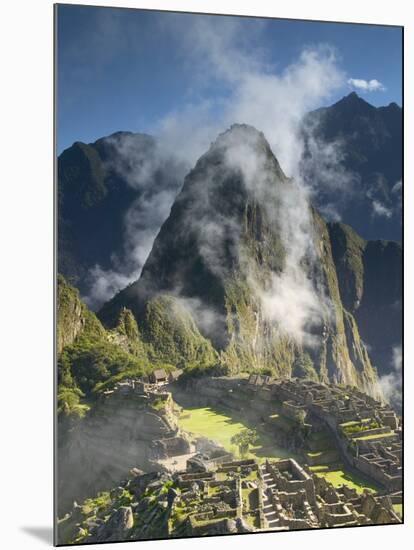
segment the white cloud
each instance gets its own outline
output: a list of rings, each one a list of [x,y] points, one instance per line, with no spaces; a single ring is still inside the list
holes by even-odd
[[[392,210],[377,200],[373,200],[372,205],[373,212],[372,210],[372,212],[374,216],[384,217],[388,219],[392,216]]]
[[[397,408],[401,408],[402,402],[402,346],[397,346],[393,348],[393,354],[391,368],[391,372],[388,374],[380,377],[379,382],[385,400]]]
[[[118,134],[106,140],[107,145],[111,146],[117,154],[111,156],[106,165],[107,170],[119,176],[132,188],[137,191],[137,197],[125,212],[123,223],[123,250],[117,250],[111,258],[111,268],[105,270],[98,264],[89,270],[87,282],[90,290],[84,298],[89,307],[96,310],[117,292],[138,278],[142,268],[151,250],[155,238],[161,226],[169,214],[171,207],[180,188],[184,177],[189,168],[188,164],[178,161],[160,144],[154,143],[152,139],[131,134]]]
[[[88,272],[88,279],[90,282],[90,289],[88,295],[82,297],[89,307],[95,310],[112,297],[120,290],[126,287],[131,281],[129,275],[125,275],[121,269],[112,269],[104,270],[98,263]]]
[[[89,273],[93,281],[89,303],[97,308],[121,284],[127,285],[138,277],[158,231],[168,214],[177,191],[177,185],[163,189],[155,189],[156,175],[172,157],[179,160],[174,167],[180,179],[184,177],[183,166],[192,166],[222,131],[235,123],[249,123],[264,133],[286,174],[300,178],[300,160],[303,150],[303,143],[299,134],[302,118],[308,111],[317,107],[345,82],[344,75],[338,68],[334,51],[326,45],[304,49],[295,61],[282,70],[278,70],[266,60],[266,52],[251,45],[257,43],[264,25],[257,25],[248,36],[241,32],[237,20],[201,18],[190,28],[182,28],[182,18],[171,19],[170,28],[165,22],[162,30],[173,35],[183,56],[183,62],[190,68],[193,79],[193,89],[183,108],[168,113],[160,119],[151,132],[157,136],[159,147],[156,155],[138,155],[134,143],[126,136],[116,144],[121,162],[114,168],[136,189],[143,189],[142,199],[133,204],[125,219],[125,257],[121,262],[118,257],[106,274],[98,265]],[[325,147],[325,157],[329,156],[332,165],[333,150]],[[217,226],[211,236],[216,243],[220,236]],[[221,92],[210,94],[212,84]],[[212,244],[206,243],[206,251]],[[150,227],[144,226],[148,220]]]
[[[172,33],[178,41],[184,64],[191,68],[193,83],[190,99],[183,108],[168,114],[160,120],[154,132],[188,160],[193,163],[204,153],[218,134],[235,123],[245,123],[253,126],[264,133],[283,169],[288,175],[297,177],[299,173],[299,161],[302,154],[302,142],[298,134],[303,117],[308,111],[320,107],[321,103],[328,101],[339,88],[345,84],[345,75],[338,66],[335,50],[326,44],[306,47],[291,64],[283,68],[274,66],[269,60],[269,52],[264,51],[259,39],[266,24],[255,22],[248,31],[237,20],[200,18],[188,29],[179,18],[170,20],[169,28],[165,23],[162,31]]]
[[[328,202],[327,204],[323,205],[318,205],[318,209],[319,211],[325,219],[331,222],[341,222],[342,218],[341,214],[338,210],[338,208],[336,204],[330,203]]]
[[[347,82],[352,87],[366,92],[381,91],[385,91],[385,86],[381,82],[376,79],[372,79],[370,80],[350,78]]]
[[[402,180],[398,180],[393,186],[391,190],[391,192],[397,194],[397,193],[401,193],[402,189]]]
[[[324,317],[321,301],[321,297],[317,293],[312,283],[298,264],[293,264],[285,269],[281,275],[272,274],[271,285],[269,289],[260,293],[264,317],[277,325],[281,333],[292,338],[300,345],[313,346],[318,343],[319,338],[311,334],[311,329],[315,326],[321,325]]]

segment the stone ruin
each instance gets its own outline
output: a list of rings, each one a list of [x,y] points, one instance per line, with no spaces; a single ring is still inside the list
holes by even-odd
[[[308,417],[313,417],[325,424],[330,430],[336,441],[344,462],[353,468],[359,471],[387,489],[393,491],[402,490],[402,465],[401,461],[402,451],[402,433],[397,415],[390,407],[377,401],[353,387],[332,385],[327,386],[310,381],[294,380],[296,381],[284,381],[274,385],[274,394],[280,399],[289,398],[288,402],[304,409]]]
[[[193,471],[187,471],[179,474],[176,481],[178,493],[171,510],[171,536],[200,536],[208,534],[221,534],[241,532],[251,532],[265,530],[266,522],[263,507],[263,483],[259,466],[255,460],[240,460],[238,461],[224,462],[206,471],[202,464],[201,471],[195,471],[194,463],[188,465]],[[186,519],[178,526],[175,519],[178,515]]]
[[[203,378],[194,382],[188,397],[198,406],[219,406],[242,414],[254,425],[262,424],[278,445],[285,447],[303,456],[304,464],[314,465],[342,461],[349,469],[357,470],[388,491],[399,491],[402,487],[402,431],[399,418],[389,406],[376,400],[351,386],[318,383],[310,380],[296,379],[277,380],[267,376],[252,374],[249,378],[231,377]],[[317,457],[311,439],[305,434],[324,434],[331,442],[331,449],[321,459]]]
[[[131,471],[131,477],[112,490],[103,505],[98,499],[86,512],[84,506],[74,505],[72,511],[59,522],[59,539],[61,543],[86,543],[163,538],[309,529],[401,523],[401,519],[394,510],[394,504],[401,504],[401,494],[385,495],[376,495],[366,490],[362,494],[344,485],[338,488],[299,465],[293,458],[279,460],[268,460],[261,464],[253,459],[226,461],[208,469],[191,467],[176,473]]]
[[[186,472],[179,473],[176,479],[177,491],[171,510],[170,536],[195,536],[242,532],[273,531],[331,527],[399,523],[401,519],[392,507],[399,499],[395,496],[377,496],[367,490],[360,494],[346,486],[335,489],[330,482],[301,467],[293,458],[275,461],[267,461],[260,466],[255,459],[224,462],[209,470],[195,471],[193,463]]]
[[[105,399],[119,397],[123,400],[126,396],[133,398],[146,404],[150,411],[146,414],[148,420],[156,420],[165,426],[161,438],[155,438],[150,442],[151,450],[150,460],[154,461],[167,459],[171,457],[175,457],[192,453],[193,449],[186,435],[179,430],[174,414],[172,397],[170,392],[166,391],[164,387],[166,374],[163,369],[159,369],[158,379],[163,381],[159,383],[148,383],[141,380],[143,379],[127,379],[117,383],[112,390],[105,392]]]
[[[325,385],[303,380],[273,380],[268,377],[255,377],[250,379],[225,377],[198,380],[186,396],[199,400],[196,405],[209,406],[220,405],[244,414],[255,425],[260,424],[274,440],[284,429],[295,436],[308,434],[308,438],[298,440],[296,450],[302,450],[302,466],[295,459],[267,460],[262,465],[253,460],[236,460],[220,446],[205,438],[198,438],[194,449],[177,425],[176,408],[170,392],[163,386],[136,379],[123,380],[104,393],[96,414],[82,424],[81,442],[86,448],[75,446],[76,456],[93,457],[89,466],[84,462],[85,486],[89,494],[113,485],[115,478],[119,480],[122,472],[138,465],[145,470],[165,477],[156,481],[162,489],[166,483],[170,489],[159,495],[159,506],[147,508],[149,495],[130,503],[136,531],[131,531],[132,540],[150,536],[156,512],[165,536],[171,537],[319,528],[345,526],[401,523],[401,517],[395,512],[402,503],[402,449],[400,420],[389,407],[348,386]],[[366,490],[361,494],[346,485],[337,488],[312,470],[312,454],[318,455],[318,439],[321,435],[335,445],[325,455],[334,452],[351,471],[359,471],[382,487],[377,494]],[[177,456],[177,467],[165,470],[161,463],[164,458]],[[137,474],[135,484],[145,477]],[[322,464],[319,455],[315,464]],[[156,537],[161,536],[154,526]]]

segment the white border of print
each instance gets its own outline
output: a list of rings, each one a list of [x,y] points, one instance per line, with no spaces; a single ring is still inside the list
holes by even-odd
[[[2,425],[0,541],[4,549],[41,548],[52,544],[52,437],[53,291],[52,280],[53,258],[53,141],[52,137],[53,63],[53,2],[49,0],[21,0],[2,4],[1,23],[2,80],[1,123],[2,179],[0,188],[1,280],[1,308],[0,316],[2,388],[0,401]],[[347,0],[343,2],[294,0],[274,3],[267,0],[103,0],[94,2],[71,2],[76,3],[264,16],[405,25],[405,179],[407,183],[405,194],[405,329],[408,336],[405,340],[405,465],[413,465],[412,421],[414,417],[412,393],[414,372],[413,338],[409,336],[409,327],[413,326],[413,287],[414,273],[412,257],[413,227],[414,184],[413,163],[407,152],[414,150],[410,128],[414,128],[412,99],[414,95],[413,75],[414,19],[410,2],[404,0],[376,1]],[[200,539],[176,540],[135,543],[149,549],[166,548],[170,550],[211,547],[243,550],[259,544],[264,550],[280,546],[293,550],[316,546],[319,550],[372,547],[377,549],[408,548],[410,536],[414,540],[413,475],[406,467],[405,482],[405,524],[400,526],[329,530]],[[110,544],[99,548],[121,548]]]

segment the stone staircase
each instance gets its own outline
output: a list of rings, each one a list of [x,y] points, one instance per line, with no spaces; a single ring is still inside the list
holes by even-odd
[[[276,530],[281,528],[280,523],[270,497],[271,491],[276,485],[273,481],[271,475],[266,472],[266,468],[263,464],[261,467],[261,471],[264,484],[263,497],[263,507],[264,515],[267,521],[269,530]]]

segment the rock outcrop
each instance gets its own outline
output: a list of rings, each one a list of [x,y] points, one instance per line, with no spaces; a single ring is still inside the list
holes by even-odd
[[[57,352],[60,353],[64,347],[72,344],[83,332],[95,334],[97,336],[104,336],[105,330],[94,314],[90,312],[80,298],[78,290],[68,284],[62,275],[58,275],[57,286]]]

